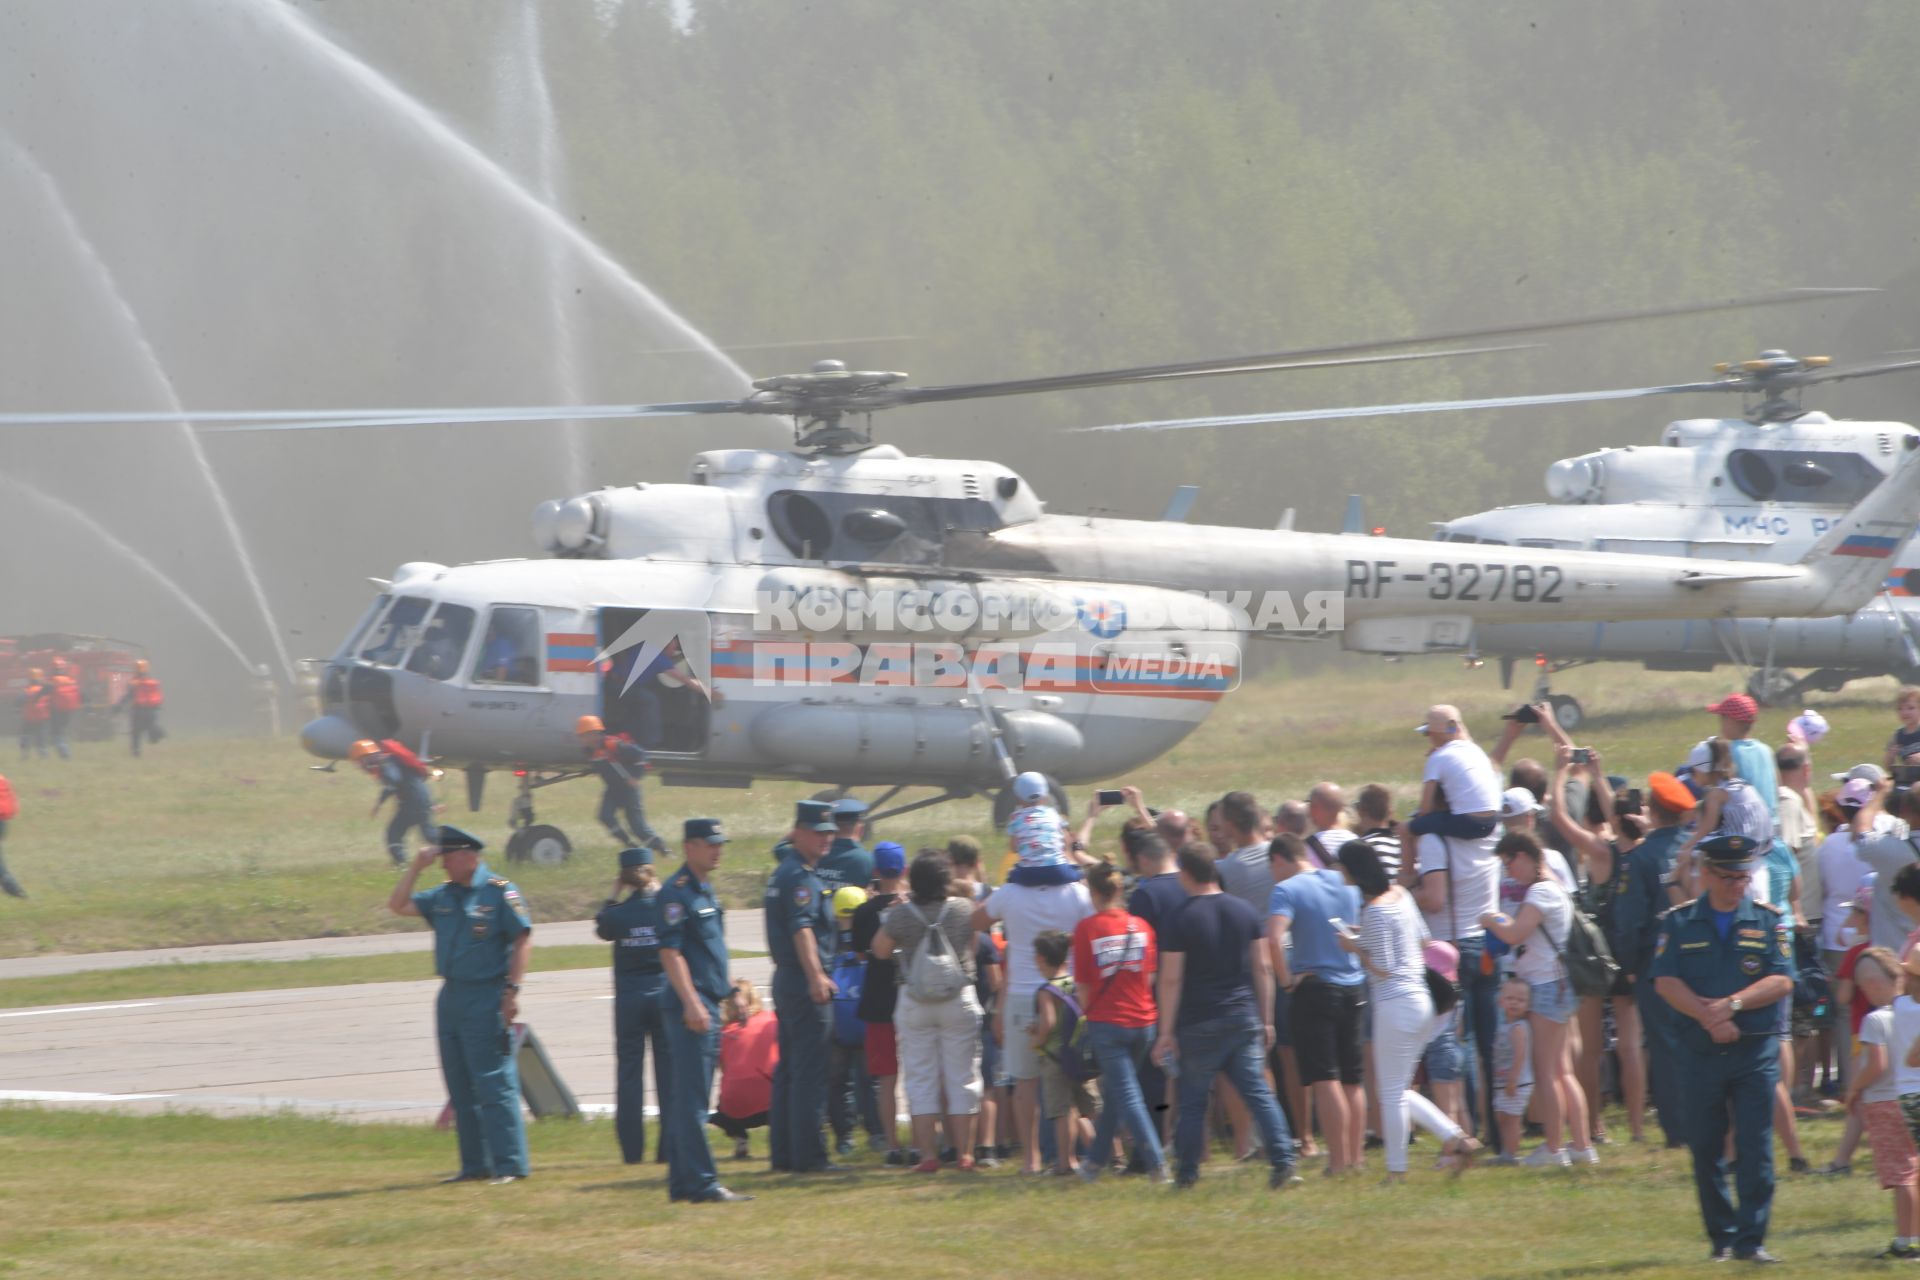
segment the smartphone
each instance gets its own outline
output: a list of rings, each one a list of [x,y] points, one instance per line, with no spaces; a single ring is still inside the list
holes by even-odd
[[[1574,748],[1571,754],[1571,762],[1575,764],[1589,764],[1592,760],[1592,753],[1590,748]]]
[[[1640,789],[1634,788],[1615,794],[1615,815],[1640,815],[1644,809],[1644,796]]]
[[[1532,706],[1523,704],[1512,711],[1505,714],[1502,718],[1510,720],[1520,724],[1539,724],[1539,716]]]
[[[1118,806],[1125,803],[1125,798],[1123,792],[1117,789],[1104,789],[1096,792],[1096,802],[1104,807]]]
[[[1352,931],[1351,926],[1341,918],[1335,917],[1329,919],[1329,923],[1336,933],[1346,935],[1351,935]]]

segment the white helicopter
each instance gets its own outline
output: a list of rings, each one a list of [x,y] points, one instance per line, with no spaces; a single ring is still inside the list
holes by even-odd
[[[301,732],[313,754],[338,760],[357,738],[396,738],[450,765],[465,766],[474,807],[490,769],[517,774],[512,854],[547,861],[567,855],[565,833],[535,821],[533,790],[586,772],[575,721],[590,714],[641,742],[664,784],[743,788],[764,777],[816,781],[837,791],[879,785],[875,819],[989,791],[1003,812],[1015,770],[1040,770],[1060,785],[1122,776],[1181,742],[1236,682],[1246,638],[1340,634],[1351,648],[1410,650],[1494,622],[1814,616],[1859,608],[1880,589],[1883,554],[1904,544],[1920,518],[1920,452],[1789,564],[1387,539],[1247,528],[1050,514],[1020,475],[997,463],[906,456],[846,421],[890,406],[1166,379],[1462,354],[1497,347],[1359,354],[1810,296],[1795,295],[1398,341],[1005,382],[911,388],[902,373],[849,371],[835,362],[760,381],[745,400],[556,408],[229,412],[177,415],[238,429],[395,426],[422,423],[734,413],[790,416],[797,436],[792,450],[725,449],[696,455],[685,483],[614,486],[539,507],[533,523],[543,558],[458,565],[404,564],[321,674],[322,714]],[[0,415],[7,422],[177,420],[144,415]],[[918,786],[937,794],[886,808],[904,788]]]
[[[1800,555],[1880,484],[1908,453],[1920,448],[1920,431],[1905,423],[1837,420],[1799,404],[1799,388],[1839,376],[1859,377],[1913,368],[1913,360],[1833,372],[1826,357],[1796,358],[1784,350],[1767,350],[1754,360],[1716,366],[1720,381],[1674,389],[1740,391],[1751,397],[1742,417],[1685,419],[1667,424],[1658,445],[1611,448],[1557,461],[1545,473],[1548,502],[1505,507],[1440,523],[1434,536],[1441,542],[1548,549],[1580,549],[1783,563]],[[1471,665],[1496,657],[1508,688],[1517,662],[1532,660],[1540,673],[1532,700],[1549,702],[1562,726],[1572,730],[1585,713],[1573,696],[1551,692],[1551,675],[1589,662],[1630,660],[1656,671],[1704,671],[1731,662],[1749,671],[1748,689],[1763,702],[1787,702],[1809,689],[1836,690],[1852,679],[1889,674],[1920,677],[1920,546],[1909,545],[1884,559],[1879,596],[1862,610],[1826,618],[1745,617],[1698,620],[1502,623],[1476,626],[1463,645]],[[1785,667],[1816,667],[1797,679]]]

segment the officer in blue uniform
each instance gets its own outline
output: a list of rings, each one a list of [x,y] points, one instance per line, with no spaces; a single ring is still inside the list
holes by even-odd
[[[644,1108],[644,1070],[649,1039],[653,1046],[655,1089],[662,1119],[656,1135],[656,1161],[665,1163],[664,1128],[670,1080],[669,1018],[665,1010],[666,981],[660,959],[658,886],[652,850],[637,847],[624,850],[619,857],[621,871],[614,892],[594,918],[597,936],[612,943],[615,1001],[614,1012],[617,1060],[616,1133],[625,1163],[636,1164],[645,1161]],[[622,890],[630,890],[623,902],[619,896]]]
[[[1680,1080],[1697,1191],[1714,1260],[1779,1261],[1763,1247],[1773,1191],[1772,1114],[1778,1072],[1776,1003],[1792,995],[1792,940],[1788,922],[1779,910],[1747,899],[1746,886],[1764,849],[1747,836],[1721,835],[1700,843],[1706,893],[1667,914],[1651,969],[1659,993],[1673,1009]],[[1729,1197],[1722,1161],[1730,1116],[1733,1128],[1738,1211]]]
[[[832,1027],[832,983],[828,975],[837,938],[830,894],[816,871],[837,831],[828,802],[808,800],[798,803],[795,824],[787,839],[795,855],[779,862],[768,882],[763,903],[768,949],[774,963],[772,990],[778,1026],[779,1061],[775,1071],[768,1119],[772,1169],[798,1173],[844,1171],[830,1162],[822,1136]]]
[[[436,1026],[442,1066],[457,1127],[461,1169],[446,1182],[486,1180],[497,1186],[529,1176],[529,1159],[509,1030],[518,1013],[518,995],[531,950],[531,920],[522,896],[511,882],[491,875],[480,861],[483,842],[456,827],[441,825],[435,843],[421,847],[389,897],[389,907],[396,915],[424,917],[434,932],[436,972],[444,979],[436,1004]],[[416,878],[439,857],[448,881],[415,893]]]
[[[872,885],[874,871],[873,856],[863,843],[867,804],[855,797],[846,796],[832,802],[831,813],[836,831],[827,853],[820,861],[815,873],[826,887],[829,897],[840,888],[849,886],[865,890]]]
[[[665,1128],[670,1200],[700,1203],[748,1201],[754,1197],[731,1191],[720,1184],[706,1132],[713,1075],[719,1045],[720,1005],[731,991],[723,912],[710,881],[729,839],[717,818],[694,818],[683,823],[684,864],[658,893],[660,957],[669,984],[664,1002],[674,1079],[660,1107]]]

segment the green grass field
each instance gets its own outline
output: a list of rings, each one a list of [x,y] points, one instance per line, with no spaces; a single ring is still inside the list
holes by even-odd
[[[1367,1174],[1333,1185],[1318,1177],[1284,1196],[1266,1191],[1264,1170],[1214,1160],[1193,1192],[1177,1193],[1123,1177],[1085,1188],[1077,1179],[1029,1179],[1007,1171],[926,1176],[885,1169],[863,1152],[852,1174],[800,1179],[765,1172],[764,1161],[719,1161],[726,1182],[759,1198],[738,1206],[670,1206],[657,1167],[621,1165],[608,1122],[552,1122],[532,1128],[535,1177],[510,1187],[434,1185],[453,1165],[453,1136],[421,1126],[347,1125],[297,1118],[130,1117],[14,1108],[0,1111],[0,1274],[81,1280],[518,1275],[552,1280],[641,1274],[682,1278],[902,1274],[924,1277],[1190,1277],[1396,1276],[1528,1280],[1590,1276],[1664,1277],[1698,1274],[1706,1259],[1684,1153],[1609,1146],[1602,1168],[1571,1171],[1478,1168],[1456,1182],[1429,1171],[1432,1142],[1414,1148],[1410,1183],[1385,1189]],[[1770,1245],[1802,1276],[1895,1271],[1905,1265],[1868,1262],[1890,1235],[1891,1209],[1869,1173],[1844,1180],[1792,1179],[1779,1190]],[[1824,1150],[1838,1125],[1815,1125]]]
[[[366,816],[377,789],[360,773],[316,773],[295,743],[175,737],[136,762],[116,743],[84,743],[73,763],[32,761],[7,766],[23,802],[4,854],[32,898],[0,900],[0,956],[361,934],[419,927],[387,914],[383,903],[395,876],[382,847],[384,821]],[[1432,700],[1458,701],[1481,737],[1490,741],[1514,695],[1502,694],[1490,669],[1468,672],[1457,661],[1433,659],[1400,663],[1348,662],[1312,678],[1262,680],[1228,697],[1188,742],[1134,777],[1154,804],[1198,810],[1225,790],[1244,786],[1268,801],[1300,796],[1316,780],[1386,781],[1411,800],[1423,750],[1409,728]],[[1735,685],[1732,674],[1659,676],[1616,665],[1569,673],[1556,686],[1583,698],[1591,718],[1581,737],[1601,749],[1610,768],[1635,775],[1676,764],[1687,746],[1716,727],[1700,707]],[[789,824],[792,803],[814,788],[773,782],[743,792],[647,787],[650,816],[664,831],[697,812],[723,815],[735,836],[719,880],[733,905],[756,905],[772,846]],[[592,820],[599,793],[591,780],[543,790],[540,816],[565,828],[581,846],[565,866],[510,868],[541,920],[582,918],[596,910],[613,878],[612,846]],[[1891,682],[1879,681],[1819,700],[1836,729],[1817,755],[1822,771],[1878,756],[1892,724]],[[987,804],[977,800],[937,806],[891,822],[881,834],[913,848],[965,831],[993,843]],[[457,777],[445,785],[449,817],[496,844],[504,841],[509,779],[495,777],[483,812],[469,816]],[[1766,713],[1760,733],[1776,742],[1791,708]]]
[[[813,1275],[880,1268],[921,1276],[1190,1276],[1645,1277],[1694,1274],[1706,1253],[1684,1157],[1642,1147],[1610,1146],[1598,1171],[1477,1170],[1457,1183],[1425,1170],[1432,1144],[1416,1148],[1411,1185],[1387,1190],[1367,1178],[1270,1195],[1259,1171],[1215,1162],[1196,1191],[1179,1196],[1122,1178],[1094,1187],[1009,1173],[923,1178],[884,1169],[863,1152],[852,1175],[801,1182],[723,1161],[728,1182],[761,1198],[740,1207],[669,1207],[656,1169],[620,1165],[607,1122],[536,1125],[534,1180],[507,1189],[433,1184],[453,1163],[453,1137],[422,1127],[280,1118],[138,1117],[5,1106],[0,1119],[0,1275],[78,1278],[406,1276],[493,1271],[556,1278],[653,1273],[679,1277]],[[140,763],[94,743],[71,765],[32,762],[11,772],[26,807],[6,851],[31,900],[0,899],[0,955],[86,951],[374,932],[409,927],[383,910],[391,880],[364,777],[310,772],[293,745],[175,738]],[[1408,728],[1432,700],[1457,700],[1486,739],[1511,701],[1488,672],[1432,661],[1345,666],[1310,680],[1266,680],[1234,696],[1180,749],[1137,776],[1153,803],[1197,810],[1225,789],[1247,786],[1268,801],[1300,796],[1314,780],[1386,781],[1411,798],[1422,749]],[[1593,715],[1583,735],[1619,773],[1669,766],[1714,723],[1699,707],[1733,685],[1729,676],[1668,677],[1605,667],[1563,679]],[[172,966],[0,984],[0,1004],[31,1004],[424,976],[418,954],[334,961]],[[1781,1187],[1771,1244],[1805,1275],[1894,1268],[1867,1261],[1891,1233],[1889,1200],[1874,1184],[1862,1153],[1862,1175],[1842,1181],[1791,1179]],[[714,807],[737,834],[722,880],[731,901],[750,905],[801,785],[777,784],[742,792],[648,790],[657,823]],[[590,915],[612,880],[611,847],[593,838],[593,787],[546,791],[542,811],[585,845],[565,867],[513,869],[541,919]],[[1836,728],[1817,760],[1822,773],[1877,756],[1892,721],[1886,682],[1819,701]],[[883,833],[912,847],[963,831],[990,838],[984,802],[915,813]],[[505,788],[468,824],[491,841],[504,835]],[[535,951],[542,966],[605,962],[599,946]],[[1815,1120],[1802,1131],[1816,1164],[1832,1153],[1839,1125]],[[1789,708],[1766,715],[1761,734],[1776,741]]]

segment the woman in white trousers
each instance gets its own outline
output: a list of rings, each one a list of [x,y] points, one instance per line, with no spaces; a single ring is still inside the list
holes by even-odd
[[[1436,1029],[1433,1005],[1426,985],[1423,949],[1427,938],[1423,917],[1409,893],[1393,881],[1371,846],[1357,839],[1342,846],[1336,856],[1347,879],[1358,888],[1364,901],[1359,932],[1339,934],[1342,947],[1359,955],[1371,978],[1373,1058],[1379,1092],[1388,1183],[1402,1182],[1407,1170],[1410,1121],[1440,1137],[1456,1173],[1464,1169],[1481,1145],[1427,1098],[1410,1088],[1413,1075]]]

